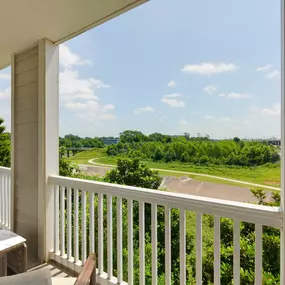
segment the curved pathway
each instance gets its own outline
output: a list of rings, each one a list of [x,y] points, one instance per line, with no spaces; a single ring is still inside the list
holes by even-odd
[[[204,177],[213,178],[219,180],[221,180],[235,183],[242,184],[246,186],[260,187],[260,188],[272,190],[276,191],[280,191],[281,189],[277,187],[270,186],[253,183],[249,182],[232,179],[222,177],[211,175],[199,173],[183,171],[173,170],[162,169],[156,168],[150,168],[153,170],[164,172],[175,173],[179,173],[187,175],[192,175]],[[114,167],[116,166],[114,165],[98,163],[97,163],[93,161],[97,159],[95,158],[93,159],[88,160],[88,163],[99,166]]]

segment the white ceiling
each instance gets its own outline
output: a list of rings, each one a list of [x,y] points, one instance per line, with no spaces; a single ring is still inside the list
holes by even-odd
[[[57,44],[61,43],[83,32],[133,8],[147,1],[148,0],[0,0],[0,69],[10,64],[10,57],[12,53],[18,52],[27,47],[34,44],[38,39],[46,38]]]

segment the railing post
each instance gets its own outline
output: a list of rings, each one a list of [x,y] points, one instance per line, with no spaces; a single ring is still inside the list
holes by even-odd
[[[285,58],[284,54],[285,42],[285,36],[284,34],[285,30],[284,26],[285,22],[285,6],[284,2],[285,0],[281,0],[281,199],[282,221],[281,236],[280,243],[281,241],[280,264],[280,285],[285,285],[285,98],[284,89],[285,69],[284,71],[285,65]]]

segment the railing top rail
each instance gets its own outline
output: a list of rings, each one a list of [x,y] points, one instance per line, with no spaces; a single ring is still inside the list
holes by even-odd
[[[185,194],[154,190],[142,188],[107,183],[80,179],[51,175],[53,176],[49,176],[49,183],[52,184],[81,190],[89,192],[98,193],[149,203],[154,203],[158,205],[166,206],[205,214],[209,214],[258,224],[281,228],[282,224],[282,209],[277,207],[272,207],[232,201],[211,198]]]
[[[0,166],[0,173],[6,173],[10,174],[11,172],[11,168],[4,167]]]

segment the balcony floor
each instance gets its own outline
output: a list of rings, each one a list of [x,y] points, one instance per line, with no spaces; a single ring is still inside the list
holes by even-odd
[[[28,271],[32,271],[44,268],[48,268],[50,270],[52,278],[53,277],[65,278],[72,277],[76,277],[72,271],[67,268],[64,267],[58,263],[54,261],[49,261],[49,262],[32,268]]]

